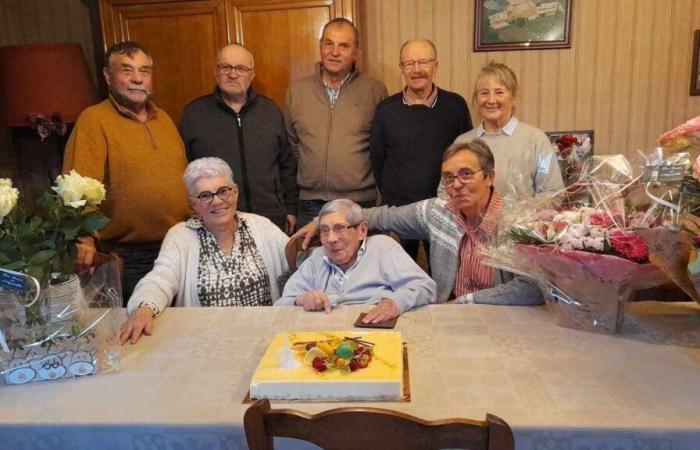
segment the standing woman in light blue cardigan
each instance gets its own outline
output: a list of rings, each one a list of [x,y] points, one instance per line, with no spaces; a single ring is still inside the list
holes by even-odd
[[[530,197],[543,192],[555,192],[565,188],[556,156],[547,137],[543,131],[520,121],[514,114],[520,88],[515,73],[506,65],[492,61],[483,67],[477,77],[472,96],[472,100],[482,121],[478,127],[457,137],[455,143],[466,143],[478,137],[487,143],[495,158],[496,178],[493,186],[503,195],[517,195],[521,197]]]

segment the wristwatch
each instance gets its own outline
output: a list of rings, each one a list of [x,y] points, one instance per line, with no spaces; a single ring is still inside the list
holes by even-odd
[[[138,305],[137,309],[142,307],[146,307],[150,309],[153,313],[153,317],[157,317],[160,315],[160,311],[159,307],[155,304],[151,302],[147,301],[143,301]]]

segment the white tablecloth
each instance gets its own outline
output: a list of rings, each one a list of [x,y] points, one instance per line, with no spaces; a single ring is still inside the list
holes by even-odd
[[[506,420],[514,430],[518,450],[688,450],[700,448],[700,308],[697,304],[645,302],[629,305],[625,324],[619,335],[603,335],[556,327],[545,307],[507,307],[464,305],[428,306],[402,315],[397,324],[409,348],[411,403],[378,403],[370,405],[395,409],[429,419],[456,417],[483,419],[487,411]],[[349,330],[359,313],[368,307],[342,307],[329,314],[304,312],[299,308],[268,308],[185,309],[171,308],[156,320],[154,336],[124,347],[122,372],[90,376],[83,379],[0,387],[0,449],[142,449],[246,449],[242,420],[247,405],[242,404],[252,373],[274,333],[287,330]],[[315,412],[347,404],[293,404],[294,409]],[[282,447],[297,445],[286,440]]]

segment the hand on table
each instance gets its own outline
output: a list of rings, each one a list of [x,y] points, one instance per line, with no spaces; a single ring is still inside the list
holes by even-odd
[[[315,311],[324,310],[327,315],[331,312],[332,306],[329,298],[327,294],[320,290],[314,290],[305,292],[297,296],[295,303],[296,305],[303,306],[306,311]]]
[[[363,323],[379,323],[394,319],[400,315],[400,311],[392,299],[384,298],[372,309],[368,313],[362,320]]]
[[[154,315],[152,309],[146,306],[142,306],[132,312],[122,329],[120,337],[120,341],[122,345],[131,339],[131,344],[137,343],[143,333],[148,336],[152,335],[154,329],[153,324]]]
[[[306,250],[314,236],[317,234],[318,227],[314,220],[307,224],[298,230],[290,239],[303,238],[302,249]]]

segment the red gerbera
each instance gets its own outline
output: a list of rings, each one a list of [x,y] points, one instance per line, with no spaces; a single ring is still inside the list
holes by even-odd
[[[647,244],[645,242],[640,236],[633,232],[625,232],[618,230],[610,232],[608,239],[613,251],[633,261],[642,263],[648,261],[649,252]]]

